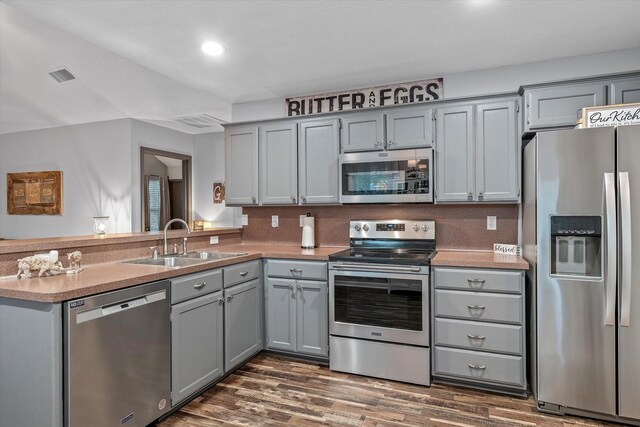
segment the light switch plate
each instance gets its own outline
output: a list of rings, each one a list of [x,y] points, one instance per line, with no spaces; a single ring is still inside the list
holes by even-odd
[[[211,245],[216,244],[218,244],[219,240],[218,236],[210,236],[210,243]]]
[[[242,225],[244,226],[248,225],[248,214],[242,214]]]
[[[279,226],[279,216],[277,215],[272,215],[271,227],[276,228]]]
[[[496,230],[497,226],[497,221],[496,216],[487,216],[487,230]]]

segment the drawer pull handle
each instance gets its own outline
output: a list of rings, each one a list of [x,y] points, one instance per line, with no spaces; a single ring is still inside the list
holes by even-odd
[[[290,269],[290,272],[295,274],[296,273],[302,273],[303,270],[301,269],[294,268]]]
[[[473,288],[479,288],[483,287],[486,281],[483,279],[467,279],[469,286]]]
[[[473,335],[466,334],[469,339],[476,340],[485,340],[486,338],[485,336]]]
[[[206,287],[206,282],[201,282],[203,283],[194,285],[194,288],[198,290],[202,289],[205,285]]]
[[[248,271],[243,271],[238,274],[242,277],[244,277],[248,275]]]
[[[475,304],[477,305],[467,305],[468,309],[473,310],[483,310],[487,307],[483,305],[479,305]]]
[[[486,366],[482,365],[478,365],[468,364],[469,368],[470,368],[474,370],[486,370]]]

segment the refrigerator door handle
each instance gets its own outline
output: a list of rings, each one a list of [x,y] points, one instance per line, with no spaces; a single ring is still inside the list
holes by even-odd
[[[631,283],[632,251],[631,238],[632,234],[631,225],[630,186],[628,172],[618,172],[619,181],[620,199],[621,246],[621,279],[620,326],[626,327],[630,327]]]
[[[604,178],[606,225],[606,232],[607,238],[606,242],[607,248],[606,253],[607,257],[606,261],[605,282],[605,325],[614,326],[615,322],[616,287],[617,277],[617,263],[616,220],[617,222],[615,192],[615,179],[613,173],[605,173]]]

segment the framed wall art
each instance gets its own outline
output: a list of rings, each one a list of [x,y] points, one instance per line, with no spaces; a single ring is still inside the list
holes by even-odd
[[[8,214],[20,215],[61,215],[63,212],[63,202],[62,171],[45,171],[41,172],[33,172],[7,173],[7,210]]]

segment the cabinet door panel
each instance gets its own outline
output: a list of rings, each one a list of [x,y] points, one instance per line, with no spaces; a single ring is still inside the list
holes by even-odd
[[[260,150],[261,204],[297,204],[297,127],[295,123],[277,124],[261,127],[260,136]]]
[[[274,349],[287,350],[292,352],[296,350],[296,313],[295,280],[289,279],[280,279],[268,278],[266,282],[267,286],[267,347]]]
[[[638,103],[640,103],[640,77],[631,79],[618,81],[611,84],[610,97],[609,104]]]
[[[172,306],[172,391],[171,396],[172,407],[223,374],[223,319],[222,292],[206,295]]]
[[[342,152],[369,151],[375,151],[384,149],[384,129],[383,114],[376,112],[364,112],[366,113],[349,114],[342,119]]]
[[[338,174],[339,142],[339,120],[332,120],[301,122],[298,142],[299,158],[299,174],[300,204],[339,203],[339,178]]]
[[[474,186],[473,113],[473,106],[468,105],[438,109],[436,113],[436,161],[437,179],[435,183],[436,189],[436,202],[457,201],[473,201]]]
[[[387,133],[387,149],[398,149],[428,147],[432,145],[433,136],[432,133],[432,109],[423,107],[418,108],[404,108],[391,111],[386,113]]]
[[[225,370],[228,371],[241,364],[254,354],[259,351],[261,347],[260,294],[260,279],[255,279],[225,290]]]
[[[526,130],[532,130],[559,127],[569,127],[575,125],[578,117],[578,111],[585,107],[589,107],[606,104],[606,83],[590,83],[563,85],[545,88],[530,89],[525,95],[527,103],[527,119]]]
[[[517,154],[516,105],[513,101],[477,105],[476,166],[476,197],[478,201],[517,201],[519,181],[517,171]]]
[[[327,282],[305,281],[301,280],[296,283],[297,303],[297,344],[296,348],[298,352],[322,356],[328,356],[328,305]]]
[[[225,137],[226,163],[225,164],[226,182],[225,187],[225,201],[227,205],[248,205],[257,204],[258,194],[258,128],[255,126],[243,126],[227,129]]]

